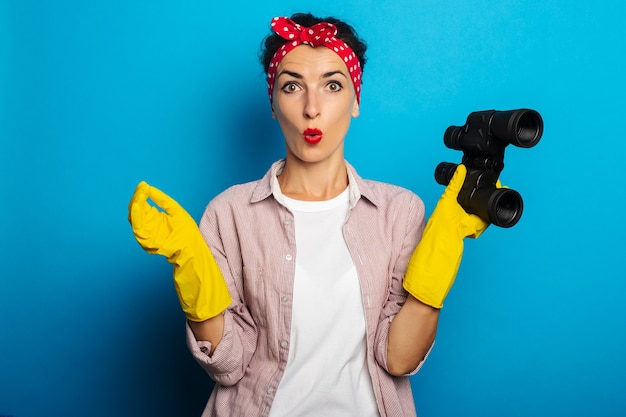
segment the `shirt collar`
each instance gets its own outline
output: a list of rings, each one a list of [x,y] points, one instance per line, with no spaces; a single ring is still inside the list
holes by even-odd
[[[284,158],[273,163],[262,179],[258,182],[251,197],[251,203],[255,203],[263,200],[272,195],[282,204],[282,193],[280,193],[276,177],[281,173],[284,168],[285,162]],[[364,197],[373,204],[378,206],[378,200],[372,187],[358,175],[355,169],[346,161],[349,185],[349,194],[350,208],[353,208],[362,197]]]

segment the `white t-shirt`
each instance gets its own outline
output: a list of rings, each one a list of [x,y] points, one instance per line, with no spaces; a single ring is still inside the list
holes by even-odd
[[[297,248],[290,350],[285,372],[275,396],[270,415],[274,417],[312,416],[329,417],[357,416],[362,417],[379,416],[376,400],[366,362],[366,327],[360,286],[355,266],[344,239],[343,228],[349,208],[349,196],[347,188],[340,196],[326,201],[299,201],[282,196],[286,205],[294,215]]]

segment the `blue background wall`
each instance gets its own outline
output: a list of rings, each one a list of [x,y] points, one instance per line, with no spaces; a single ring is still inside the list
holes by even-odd
[[[146,255],[135,242],[127,221],[127,203],[138,180],[145,179],[173,195],[198,220],[207,201],[229,185],[259,178],[273,160],[282,156],[282,138],[270,112],[257,51],[272,16],[305,10],[342,17],[354,24],[369,44],[361,112],[348,137],[347,156],[363,176],[400,184],[420,194],[431,212],[443,188],[433,181],[433,169],[439,161],[460,161],[461,153],[444,147],[441,134],[450,125],[461,125],[472,110],[528,108],[539,110],[546,124],[542,141],[532,149],[508,147],[503,182],[522,193],[526,208],[520,223],[511,229],[490,228],[479,240],[468,242],[460,274],[443,310],[436,348],[422,371],[411,379],[420,416],[613,416],[626,414],[626,321],[624,249],[624,159],[626,6],[619,0],[589,2],[560,0],[434,1],[316,1],[233,2],[128,0],[81,1],[0,0],[0,413],[21,417],[56,416],[199,416],[212,384],[191,358],[184,343],[184,324],[165,259]]]

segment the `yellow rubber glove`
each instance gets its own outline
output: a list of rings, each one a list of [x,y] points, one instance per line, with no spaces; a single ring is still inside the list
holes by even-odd
[[[489,224],[476,215],[466,213],[457,200],[458,193],[464,182],[466,174],[466,167],[460,163],[428,221],[421,240],[416,248],[409,261],[403,283],[404,288],[417,299],[426,304],[436,308],[442,308],[443,302],[455,280],[462,257],[465,237],[477,238],[486,228]]]
[[[146,252],[165,256],[174,267],[174,281],[180,304],[188,319],[195,322],[203,321],[218,315],[228,307],[232,300],[222,274],[210,250],[192,217],[174,200],[160,190],[142,181],[138,184],[129,205],[129,218],[136,240]],[[149,203],[149,198],[163,210],[158,209]]]

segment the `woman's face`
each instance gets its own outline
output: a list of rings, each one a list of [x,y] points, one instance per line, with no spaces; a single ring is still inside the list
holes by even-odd
[[[344,139],[349,127],[352,117],[358,117],[359,109],[353,85],[347,67],[337,54],[325,47],[313,48],[307,45],[300,45],[287,54],[280,63],[277,70],[273,96],[273,114],[278,120],[286,141],[288,158],[295,157],[301,161],[310,163],[323,161],[334,157],[343,161]]]

